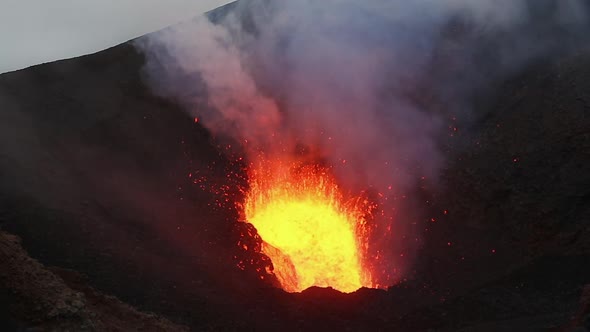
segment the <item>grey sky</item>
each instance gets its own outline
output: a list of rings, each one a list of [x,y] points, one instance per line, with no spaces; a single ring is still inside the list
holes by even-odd
[[[130,39],[192,17],[211,9],[232,1],[228,0],[54,0],[50,1],[40,0],[0,0],[0,73],[18,69],[41,63],[92,53],[115,45]]]

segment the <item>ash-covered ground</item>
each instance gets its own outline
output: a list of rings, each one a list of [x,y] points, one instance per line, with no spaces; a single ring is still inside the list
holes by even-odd
[[[40,65],[0,76],[0,328],[4,331],[33,329],[52,330],[334,330],[444,331],[590,331],[590,81],[590,49],[584,48],[537,61],[500,81],[474,101],[478,116],[475,122],[451,128],[444,144],[446,161],[439,184],[423,183],[415,192],[415,204],[424,230],[423,243],[405,280],[387,290],[362,289],[349,295],[315,287],[299,294],[288,294],[259,279],[255,268],[267,263],[261,255],[241,250],[236,244],[245,231],[232,204],[242,198],[236,188],[244,178],[226,176],[244,171],[230,162],[209,132],[185,113],[176,101],[156,96],[142,79],[145,57],[129,42],[92,55]],[[215,190],[202,190],[186,175],[197,170],[208,182],[206,188],[235,188],[224,191],[230,202],[220,201]],[[253,260],[249,269],[237,269],[236,261]],[[223,16],[230,6],[212,13],[213,20]]]

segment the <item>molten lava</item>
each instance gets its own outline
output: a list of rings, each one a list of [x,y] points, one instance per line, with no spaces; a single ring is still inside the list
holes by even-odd
[[[254,225],[263,240],[262,251],[272,260],[275,274],[284,289],[289,292],[301,291],[311,286],[330,287],[345,292],[352,292],[364,286],[371,287],[370,273],[363,268],[366,219],[370,214],[373,207],[368,200],[358,197],[346,200],[326,167],[303,165],[296,163],[265,162],[252,169],[249,173],[250,188],[246,195],[244,210],[246,220]]]

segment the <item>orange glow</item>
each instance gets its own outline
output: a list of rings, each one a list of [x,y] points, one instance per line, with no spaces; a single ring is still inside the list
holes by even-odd
[[[299,163],[263,162],[249,171],[249,190],[246,195],[244,210],[246,220],[255,226],[263,241],[262,250],[273,262],[274,272],[285,291],[298,292],[312,286],[329,287],[345,292],[352,292],[364,286],[371,287],[370,273],[363,268],[366,217],[370,215],[373,206],[365,199],[359,197],[345,200],[328,169],[323,167],[304,165]]]

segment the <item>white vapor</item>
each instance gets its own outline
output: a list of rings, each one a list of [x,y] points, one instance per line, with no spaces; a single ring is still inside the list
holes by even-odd
[[[379,251],[390,258],[386,269],[404,268],[397,258],[402,251],[409,257],[415,248],[407,248],[401,239],[417,237],[409,225],[412,217],[403,215],[390,218],[397,206],[393,199],[412,191],[420,178],[435,179],[445,161],[439,144],[449,117],[470,114],[469,102],[472,95],[495,81],[515,72],[530,62],[573,48],[588,29],[587,17],[588,9],[582,1],[470,0],[321,0],[241,0],[230,13],[215,24],[202,17],[143,38],[137,44],[147,55],[146,75],[155,91],[179,101],[215,135],[230,137],[239,142],[248,142],[247,152],[295,151],[296,146],[312,147],[333,166],[339,180],[350,190],[370,189],[383,194],[384,226],[393,222],[395,234],[374,241]],[[249,159],[257,158],[256,153],[250,153]]]

